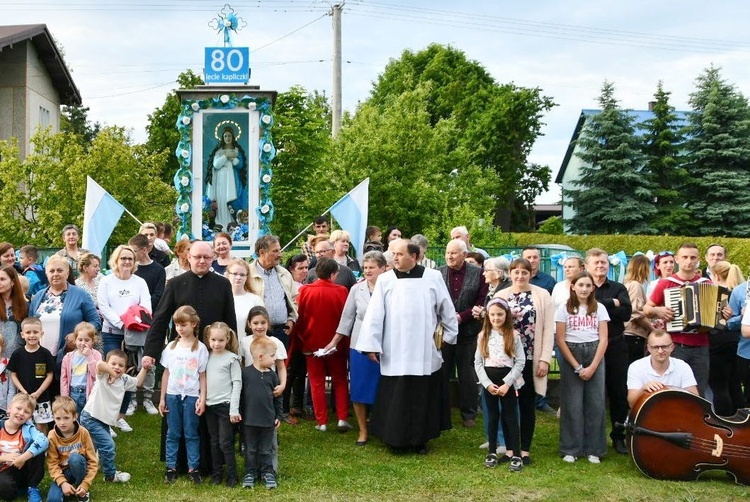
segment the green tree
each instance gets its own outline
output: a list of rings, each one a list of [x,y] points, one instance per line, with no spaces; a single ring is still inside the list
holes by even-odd
[[[648,224],[656,211],[648,181],[642,172],[643,160],[640,143],[635,134],[635,120],[633,116],[618,107],[613,84],[605,81],[598,101],[602,109],[600,113],[588,117],[577,141],[580,148],[578,155],[583,162],[580,178],[572,184],[578,188],[564,190],[562,195],[569,200],[576,214],[573,218],[565,222],[574,233],[589,234],[614,234],[618,233],[651,234],[654,229]]]
[[[429,110],[430,84],[419,84],[415,89],[390,96],[380,107],[369,103],[360,105],[354,117],[345,124],[334,145],[333,168],[330,176],[316,186],[327,185],[336,188],[339,197],[366,177],[370,176],[370,221],[381,226],[398,225],[405,236],[421,232],[431,239],[445,239],[451,226],[490,219],[495,202],[494,190],[499,184],[495,171],[472,164],[468,150],[455,144],[460,132],[455,118],[442,118],[433,124]]]
[[[94,139],[88,150],[84,149],[75,135],[69,132],[51,134],[49,130],[37,132],[32,139],[34,151],[21,162],[16,140],[0,141],[0,207],[4,208],[7,217],[0,219],[0,238],[18,244],[35,244],[41,247],[60,246],[60,230],[67,222],[82,226],[87,174],[93,178],[124,206],[142,220],[167,218],[172,212],[174,195],[167,184],[159,180],[158,173],[164,159],[164,154],[148,154],[143,146],[132,146],[124,129],[116,127],[104,127]],[[122,217],[109,243],[122,243],[138,231],[138,224],[128,216]]]
[[[289,91],[279,94],[274,107],[274,117],[273,140],[278,153],[273,161],[274,174],[272,188],[272,194],[276,210],[272,228],[284,244],[312,221],[313,217],[319,214],[336,201],[337,197],[321,189],[322,181],[327,181],[331,149],[330,129],[331,125],[330,107],[325,97],[317,92],[309,93],[301,86],[293,86]],[[326,195],[334,196],[333,200],[325,200]]]
[[[69,132],[80,137],[81,143],[85,149],[88,147],[102,128],[102,125],[98,122],[92,124],[88,118],[89,107],[79,106],[63,106],[61,115],[60,128],[61,132]]]
[[[652,218],[651,225],[658,234],[669,233],[673,234],[683,227],[685,221],[689,220],[690,214],[683,199],[688,178],[681,151],[685,139],[681,122],[673,107],[669,102],[670,92],[664,90],[663,83],[659,80],[654,98],[653,111],[654,116],[640,125],[645,131],[643,139],[646,158],[644,173],[650,183],[655,200],[656,212]]]
[[[448,148],[462,148],[473,165],[496,172],[495,184],[492,188],[494,203],[490,209],[493,223],[506,229],[510,228],[510,213],[522,181],[526,176],[527,158],[533,144],[541,132],[543,114],[554,106],[552,99],[543,95],[541,90],[518,87],[512,84],[498,85],[481,64],[467,59],[464,53],[454,48],[433,44],[421,52],[404,51],[400,59],[391,61],[376,82],[367,103],[382,111],[393,103],[392,98],[421,86],[426,92],[426,110],[429,124],[434,127],[442,120],[451,119],[458,134],[449,140]]]
[[[179,167],[178,159],[173,155],[180,138],[180,134],[176,127],[177,119],[179,115],[181,103],[174,89],[167,96],[163,105],[148,116],[149,123],[146,127],[148,137],[145,144],[147,152],[152,153],[168,152],[158,175],[164,182],[171,185],[173,178]],[[204,84],[203,80],[191,70],[189,69],[179,74],[176,81],[181,89],[191,89]]]
[[[723,80],[719,69],[712,66],[699,75],[696,81],[696,89],[690,96],[691,113],[687,130],[686,153],[687,159],[686,168],[691,178],[687,195],[688,206],[693,216],[687,222],[687,228],[694,235],[723,235],[739,237],[750,236],[750,110],[747,99],[732,85]]]

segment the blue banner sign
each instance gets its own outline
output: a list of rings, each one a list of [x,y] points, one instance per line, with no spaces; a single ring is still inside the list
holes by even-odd
[[[245,47],[207,47],[205,50],[205,61],[204,66],[205,80],[206,84],[248,83],[250,77],[249,54],[249,48]]]

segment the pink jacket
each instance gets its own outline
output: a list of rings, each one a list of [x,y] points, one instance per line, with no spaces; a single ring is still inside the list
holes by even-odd
[[[61,396],[70,396],[70,387],[72,366],[72,361],[75,351],[71,351],[64,355],[62,362],[60,385],[60,392]],[[86,395],[88,397],[94,385],[97,373],[97,363],[102,360],[101,354],[98,350],[92,349],[91,354],[88,358],[87,366]]]

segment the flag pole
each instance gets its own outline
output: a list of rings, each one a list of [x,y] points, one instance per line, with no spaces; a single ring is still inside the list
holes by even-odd
[[[282,247],[281,252],[285,250],[293,243],[304,233],[312,226],[314,222],[312,222],[309,224],[302,230],[291,240],[284,246]],[[324,212],[319,216],[324,216],[329,213],[330,209],[330,208]]]
[[[133,215],[128,209],[123,206],[124,211],[135,220],[138,224],[142,226],[143,224],[140,220]]]

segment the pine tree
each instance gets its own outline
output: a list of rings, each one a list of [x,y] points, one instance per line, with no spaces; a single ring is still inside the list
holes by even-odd
[[[640,142],[635,133],[635,117],[619,107],[614,96],[614,85],[605,80],[598,101],[602,109],[600,113],[588,117],[577,141],[579,148],[578,156],[584,162],[579,179],[573,183],[576,188],[563,191],[563,196],[568,199],[576,213],[573,218],[565,222],[572,232],[582,234],[614,234],[618,233],[649,234],[655,232],[649,223],[656,211],[648,181],[642,171],[644,160]]]
[[[692,213],[688,229],[698,235],[722,235],[738,237],[750,236],[750,110],[747,99],[731,85],[721,78],[720,69],[712,66],[705,70],[696,80],[696,89],[690,96],[691,114],[689,118],[688,139],[686,143],[687,170],[691,179],[687,193],[688,206]]]
[[[644,174],[649,181],[655,200],[656,212],[652,218],[651,225],[658,234],[673,234],[681,229],[686,219],[690,218],[690,212],[686,206],[684,196],[688,176],[684,166],[684,158],[681,152],[685,140],[682,126],[673,106],[669,104],[670,92],[664,90],[663,82],[659,80],[654,98],[653,110],[654,117],[644,122],[641,127],[645,130],[643,150],[646,156]]]

